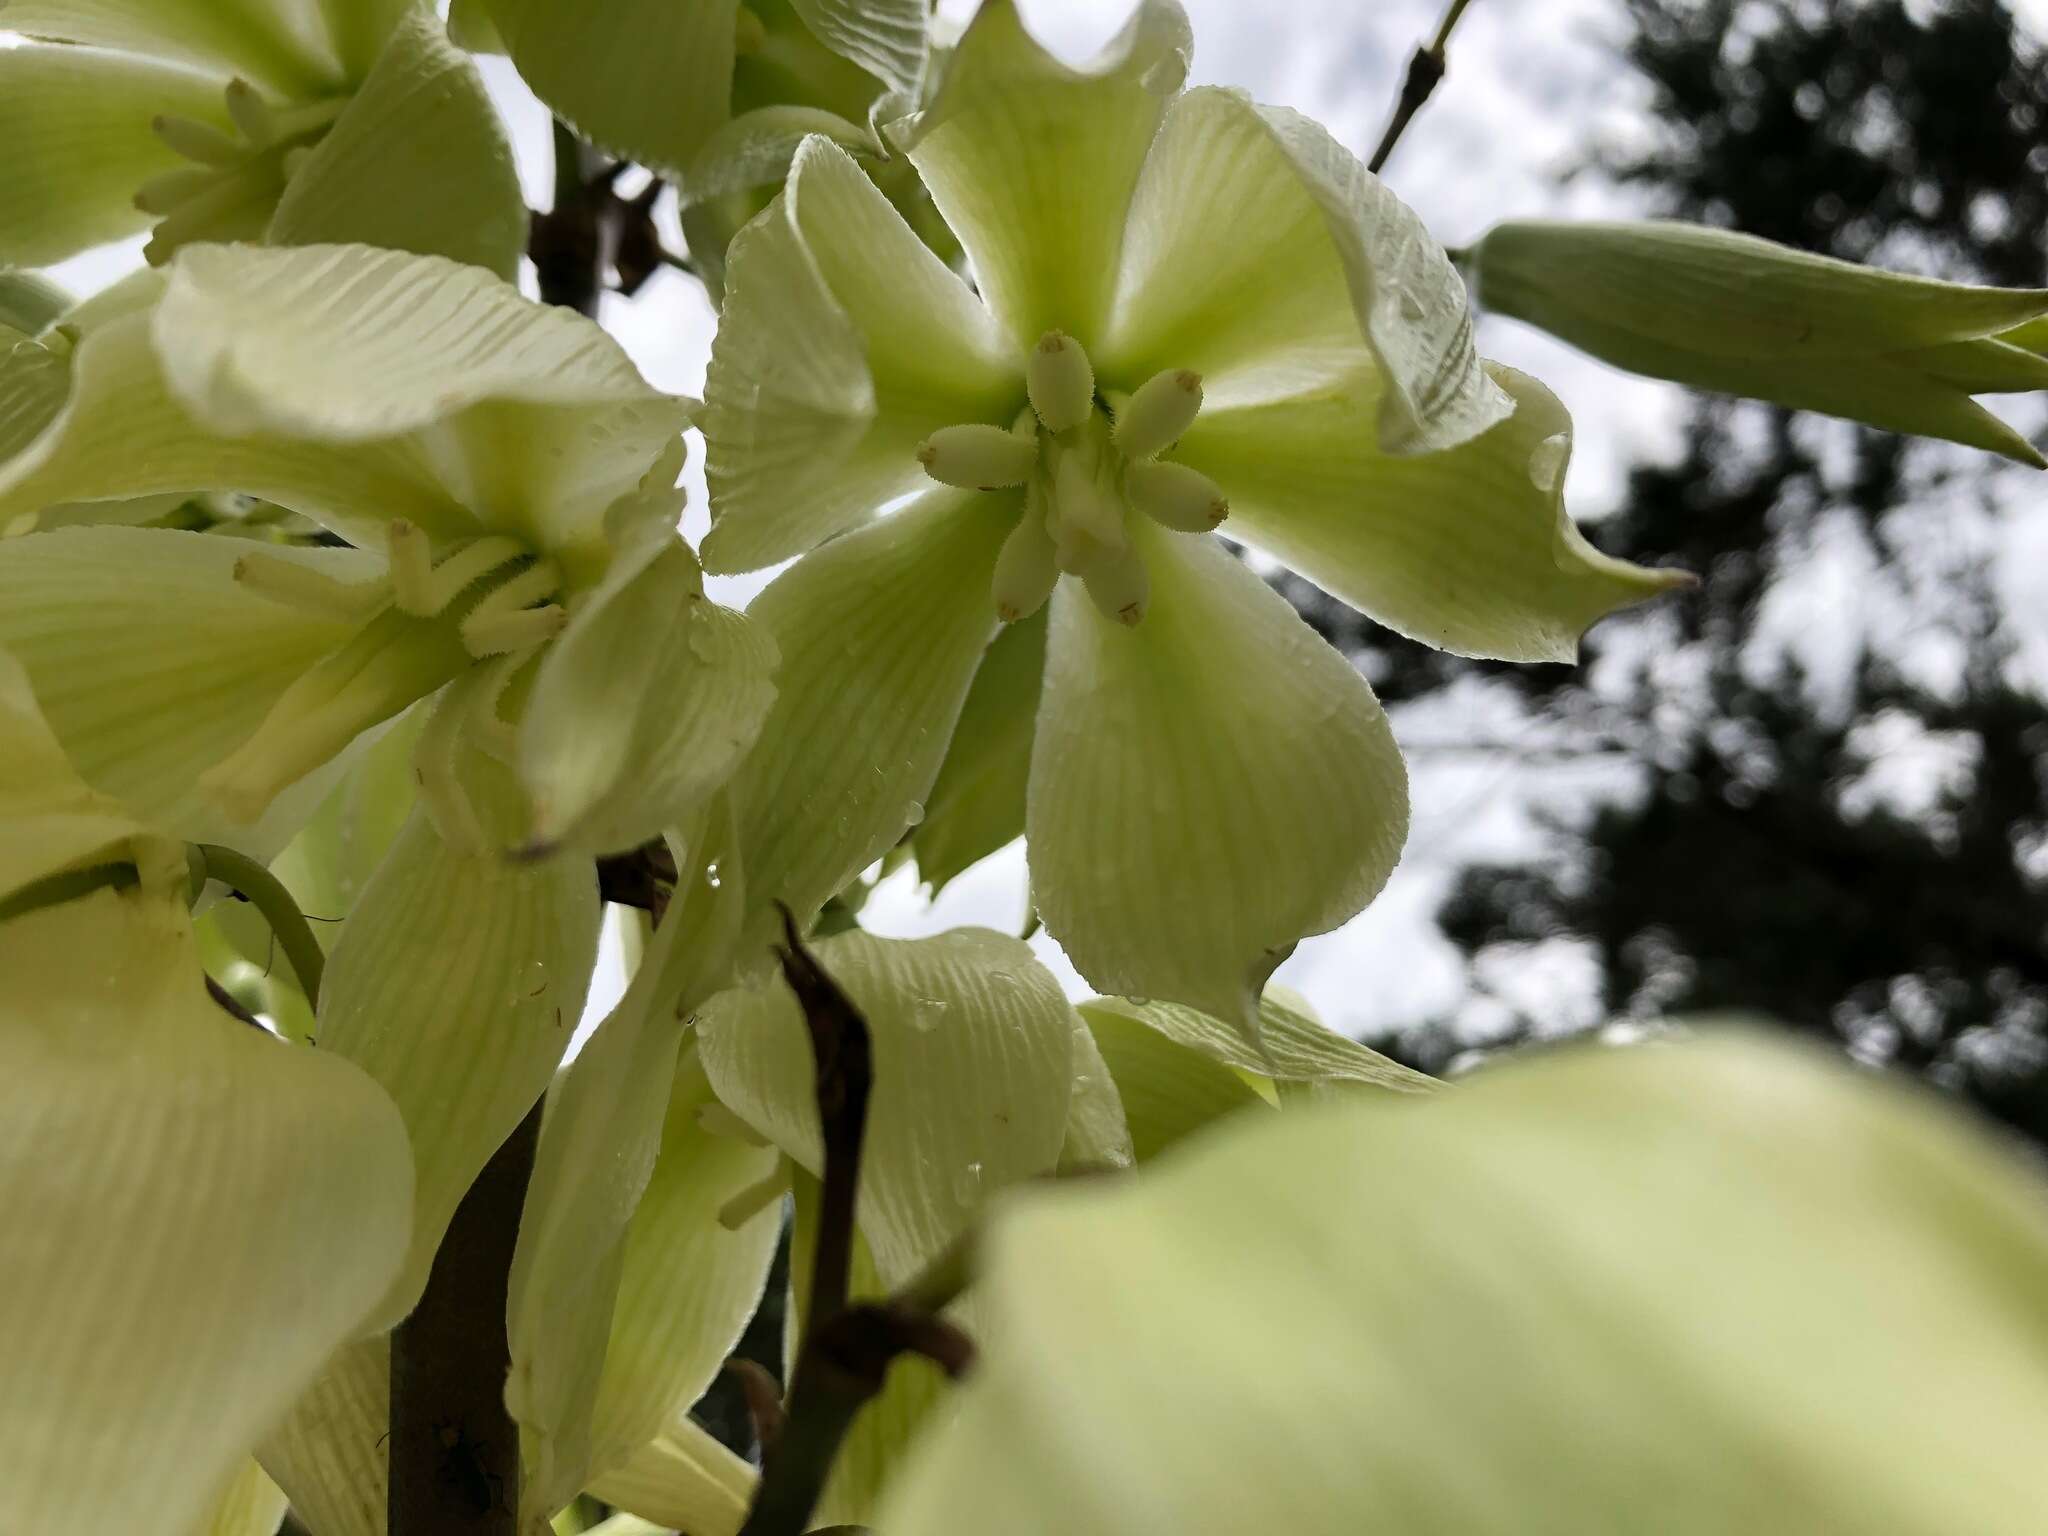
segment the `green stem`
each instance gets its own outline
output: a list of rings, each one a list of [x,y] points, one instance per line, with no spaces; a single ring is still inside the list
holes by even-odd
[[[1430,44],[1418,48],[1410,61],[1391,120],[1367,168],[1374,174],[1380,173],[1409,123],[1429,98],[1447,71],[1447,46],[1453,32],[1470,4],[1470,0],[1450,0]]]
[[[257,908],[275,935],[310,1005],[317,1009],[325,956],[306,919],[285,887],[264,865],[249,857],[221,845],[197,844],[207,877],[225,884]]]

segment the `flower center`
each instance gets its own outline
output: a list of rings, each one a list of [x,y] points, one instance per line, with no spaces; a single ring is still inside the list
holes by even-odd
[[[1003,546],[992,583],[996,610],[1004,623],[1020,620],[1042,608],[1062,574],[1076,576],[1102,613],[1127,625],[1140,622],[1149,603],[1149,579],[1143,558],[1131,537],[1130,516],[1138,512],[1175,533],[1207,533],[1228,516],[1228,501],[1214,482],[1193,469],[1161,458],[1195,421],[1202,401],[1201,376],[1186,370],[1163,370],[1130,392],[1098,391],[1091,365],[1078,341],[1052,330],[1031,350],[1025,372],[1030,405],[1009,428],[979,423],[942,428],[920,445],[916,456],[932,478],[950,486],[991,490],[1022,485],[1026,491],[1023,516]]]
[[[196,241],[245,239],[260,236],[291,176],[345,107],[348,98],[337,97],[292,107],[274,106],[246,81],[236,77],[224,89],[230,132],[204,122],[174,115],[158,115],[150,125],[160,140],[191,164],[152,177],[141,185],[133,200],[137,210],[160,217],[143,254],[151,264],[164,264],[182,245]]]
[[[513,667],[560,630],[568,615],[557,601],[563,578],[553,561],[538,557],[513,539],[490,534],[455,545],[437,563],[424,532],[400,519],[390,526],[388,576],[353,584],[283,555],[256,550],[235,562],[234,579],[256,594],[303,611],[321,612],[356,624],[352,637],[286,687],[251,737],[204,774],[200,782],[239,820],[254,820],[283,789],[337,755],[361,733],[438,689],[480,660]]]

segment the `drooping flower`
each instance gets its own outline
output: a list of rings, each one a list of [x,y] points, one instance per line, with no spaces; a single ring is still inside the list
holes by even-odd
[[[1399,632],[1466,655],[1567,660],[1588,623],[1675,580],[1598,555],[1560,509],[1570,423],[1539,383],[1475,357],[1466,298],[1446,257],[1410,212],[1312,122],[1220,89],[1181,91],[1191,40],[1178,6],[1151,0],[1093,69],[1070,70],[1029,37],[1009,0],[989,0],[961,41],[931,108],[891,127],[970,258],[978,294],[933,256],[842,150],[821,137],[804,143],[783,193],[735,242],[704,412],[714,525],[703,549],[708,569],[748,570],[816,549],[756,602],[784,655],[780,702],[744,776],[748,879],[808,912],[915,825],[997,617],[1017,623],[1052,607],[1027,783],[1033,894],[1047,927],[1102,990],[1167,997],[1244,1020],[1265,976],[1302,936],[1337,926],[1371,899],[1393,866],[1406,829],[1405,775],[1385,720],[1365,681],[1208,532],[1221,523]]]
[[[704,600],[697,563],[675,533],[684,404],[650,389],[613,341],[582,317],[532,304],[479,268],[363,247],[203,246],[183,255],[158,303],[91,330],[77,348],[66,405],[44,433],[0,470],[0,524],[52,503],[192,490],[246,491],[301,513],[355,548],[266,547],[161,529],[102,527],[42,531],[0,544],[0,642],[15,648],[86,778],[179,830],[274,850],[319,795],[318,772],[364,733],[432,694],[440,697],[414,765],[442,835],[465,849],[631,847],[687,812],[724,778],[766,707],[773,648],[749,621]],[[465,743],[512,764],[527,804],[506,808],[465,780]]]
[[[524,244],[525,210],[507,142],[475,69],[444,35],[431,7],[404,0],[261,0],[229,6],[203,1],[10,0],[5,25],[33,41],[0,54],[0,263],[41,266],[145,227],[153,229],[146,253],[158,263],[191,241],[264,239],[293,245],[347,239],[447,255],[512,277]]]
[[[357,1332],[404,1259],[414,1177],[403,1124],[384,1092],[349,1062],[283,1043],[231,1016],[208,996],[187,910],[189,879],[185,849],[79,778],[42,713],[21,664],[0,650],[0,657],[0,1091],[0,1348],[11,1382],[0,1408],[0,1462],[12,1517],[31,1528],[190,1530],[246,1460],[250,1443],[310,1383],[329,1353]]]
[[[1957,441],[2042,468],[2048,461],[2016,431],[1978,404],[1973,395],[2048,390],[2048,358],[2040,355],[2038,318],[2048,313],[2048,291],[1959,285],[1871,268],[1796,250],[1742,233],[1676,222],[1574,223],[1532,221],[1501,224],[1479,241],[1469,256],[1479,300],[1486,308],[1531,323],[1618,367],[1699,388],[1842,417],[1884,429]]]

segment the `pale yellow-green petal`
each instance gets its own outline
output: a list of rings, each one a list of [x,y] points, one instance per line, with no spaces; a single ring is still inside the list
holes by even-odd
[[[505,1398],[522,1436],[522,1508],[549,1516],[577,1493],[588,1473],[603,1359],[622,1275],[628,1227],[656,1166],[687,1013],[728,974],[745,890],[723,797],[699,816],[675,852],[682,879],[625,994],[551,1089],[510,1280],[508,1316],[513,1366]]]
[[[62,349],[47,346],[10,326],[0,325],[0,464],[31,443],[55,417],[69,395],[70,384],[69,360]],[[18,530],[0,525],[0,538]]]
[[[682,540],[662,530],[651,559],[619,562],[544,655],[520,725],[517,767],[532,804],[531,841],[549,849],[565,844],[592,853],[622,852],[681,822],[727,779],[759,729],[774,697],[775,646],[765,629],[750,618],[706,600],[696,560]]]
[[[1092,1024],[1111,1013],[1141,1024],[1151,1031],[1237,1071],[1256,1074],[1283,1083],[1356,1087],[1407,1093],[1429,1092],[1438,1082],[1324,1026],[1301,996],[1278,985],[1269,987],[1259,1003],[1257,1040],[1248,1040],[1241,1028],[1186,1006],[1168,1002],[1138,1002],[1128,998],[1095,998],[1081,1007]]]
[[[848,61],[858,64],[886,86],[899,91],[915,91],[921,80],[926,60],[929,11],[925,0],[791,0],[792,7],[816,38]]]
[[[84,778],[166,832],[193,841],[226,841],[266,856],[280,848],[326,790],[316,777],[284,795],[255,824],[237,822],[197,786],[198,777],[247,738],[292,681],[346,638],[346,624],[257,597],[231,578],[245,542],[169,530],[100,527],[55,530],[0,542],[0,643],[25,667],[45,715]],[[284,549],[270,553],[351,580],[375,569],[365,556],[353,551]]]
[[[27,336],[37,336],[76,302],[64,288],[38,272],[0,267],[0,325]]]
[[[645,470],[686,425],[687,407],[647,385],[623,350],[596,324],[563,308],[535,304],[482,269],[437,257],[345,245],[282,249],[207,245],[183,253],[154,317],[154,337],[172,390],[195,415],[222,433],[263,433],[435,457],[434,469],[452,497],[482,523],[560,554],[598,543],[604,509],[637,487]]]
[[[1143,0],[1128,24],[1091,64],[1078,70],[1053,57],[1026,29],[1013,0],[987,0],[947,61],[942,86],[930,109],[891,128],[892,137],[908,150],[939,209],[967,251],[979,288],[1020,352],[1051,328],[1064,329],[1092,347],[1107,320],[1127,211],[1146,155],[1167,104],[1185,77],[1193,45],[1188,20],[1175,0]]]
[[[940,427],[968,421],[1007,425],[1024,403],[1022,354],[1010,361],[986,311],[963,282],[934,256],[850,156],[826,138],[813,136],[799,150],[785,190],[733,240],[728,255],[726,299],[706,381],[705,437],[714,526],[704,545],[706,565],[717,572],[751,569],[789,557],[866,520],[891,500],[931,484],[915,454],[921,440]]]
[[[772,919],[768,903],[782,900],[802,923],[917,822],[995,619],[988,596],[990,572],[1007,523],[990,498],[939,490],[886,519],[818,550],[778,578],[751,606],[748,614],[772,636],[780,655],[776,700],[763,731],[735,779],[751,906],[758,925]]]
[[[1073,581],[1056,591],[1029,791],[1027,843],[1037,910],[1084,977],[1103,991],[1184,1002],[1249,1029],[1264,980],[1301,938],[1339,926],[1377,893],[1398,859],[1408,823],[1405,772],[1383,712],[1364,679],[1269,587],[1211,537],[1149,531],[1133,520],[1152,574],[1152,606],[1134,628],[1105,619]]]
[[[389,1423],[389,1336],[380,1334],[347,1344],[330,1358],[312,1383],[255,1446],[258,1461],[288,1496],[293,1510],[313,1536],[386,1536],[388,1473],[386,1434]]]
[[[1230,1115],[1246,1112],[1268,1112],[1269,1106],[1259,1092],[1240,1073],[1124,1014],[1086,1004],[1081,1010],[1121,1098],[1136,1159],[1143,1164]]]
[[[1380,377],[1377,415],[1366,426],[1387,452],[1420,453],[1462,442],[1508,415],[1512,402],[1479,371],[1465,291],[1443,253],[1416,216],[1318,127],[1289,113],[1258,108],[1237,92],[1205,87],[1174,101],[1137,188],[1112,319],[1096,366],[1129,390],[1163,369],[1193,369],[1203,375],[1205,411],[1303,393],[1359,371]]]
[[[246,1459],[216,1494],[213,1504],[192,1531],[191,1536],[275,1536],[288,1505],[284,1494],[253,1459]]]
[[[658,1437],[637,1449],[628,1461],[595,1479],[590,1490],[606,1502],[653,1521],[663,1528],[689,1532],[693,1536],[735,1536],[746,1516],[758,1475],[755,1469],[689,1419],[678,1419]]]
[[[728,114],[738,0],[612,0],[603,25],[593,25],[584,0],[486,0],[485,6],[506,49],[530,88],[558,115],[596,145],[658,169],[679,173]]]
[[[1467,444],[1428,455],[1390,455],[1375,447],[1370,427],[1375,408],[1373,376],[1355,374],[1313,394],[1236,410],[1205,411],[1175,449],[1173,458],[1213,478],[1230,500],[1229,532],[1263,548],[1339,598],[1403,635],[1457,654],[1521,661],[1572,661],[1584,630],[1603,616],[1691,580],[1681,571],[1644,568],[1602,554],[1583,538],[1564,510],[1563,485],[1572,445],[1572,423],[1562,404],[1539,381],[1492,364],[1489,371],[1516,406],[1514,415]]]
[[[343,71],[328,35],[318,0],[7,0],[6,28],[34,37],[113,49],[216,76],[221,84],[236,73],[258,85],[309,98],[340,90]]]
[[[123,499],[160,493],[239,490],[319,520],[359,547],[382,548],[391,519],[403,516],[441,539],[475,534],[479,526],[417,444],[399,440],[339,445],[271,435],[243,436],[211,430],[195,420],[168,388],[151,335],[151,312],[128,309],[88,331],[73,356],[71,396],[49,428],[11,460],[0,461],[0,528],[61,503]]]
[[[924,815],[913,834],[919,874],[935,893],[965,869],[1023,835],[1030,756],[1044,664],[1046,624],[1043,614],[1005,627],[987,649],[970,687],[941,769],[925,801]]]
[[[0,210],[0,263],[35,266],[56,262],[85,248],[126,236],[150,222],[131,202],[143,180],[186,164],[150,130],[152,117],[165,113],[225,127],[224,76],[208,76],[171,64],[92,48],[30,44],[0,51]],[[10,9],[8,26],[19,25]]]
[[[781,1201],[770,1201],[733,1230],[720,1221],[723,1206],[773,1174],[781,1154],[771,1147],[706,1128],[700,1115],[716,1102],[694,1048],[686,1044],[668,1106],[652,1176],[627,1229],[622,1272],[593,1422],[590,1477],[629,1464],[635,1453],[686,1412],[710,1384],[759,1304],[780,1231]]]
[[[207,997],[181,902],[141,892],[106,892],[0,923],[0,1099],[0,1218],[11,1238],[0,1249],[0,1356],[8,1360],[10,1388],[0,1404],[0,1479],[22,1530],[182,1530],[192,1526],[256,1439],[363,1320],[403,1259],[411,1180],[403,1126],[387,1097],[354,1067],[248,1028]]]
[[[996,1233],[983,1285],[1002,1326],[950,1429],[931,1439],[876,1525],[896,1536],[1022,1536],[1054,1526],[1071,1536],[1153,1530],[1207,1536],[1257,1529],[1327,1536],[1386,1530],[1425,1536],[1519,1536],[1535,1528],[1590,1536],[1829,1531],[2016,1536],[2037,1529],[2048,1476],[2035,1450],[2048,1423],[2048,1224],[2038,1172],[1933,1099],[1783,1043],[1743,1037],[1669,1048],[1576,1051],[1493,1071],[1432,1100],[1247,1117],[1138,1181],[1041,1197]]]
[[[546,1089],[579,1019],[597,951],[599,904],[594,870],[578,861],[517,866],[493,855],[465,855],[444,843],[423,809],[417,809],[348,915],[324,979],[317,1025],[318,1049],[355,1063],[384,1086],[403,1113],[412,1142],[417,1181],[411,1250],[377,1319],[386,1326],[399,1321],[418,1299],[443,1232],[478,1172]]]
[[[780,104],[755,108],[728,120],[704,142],[677,187],[686,207],[758,187],[784,181],[803,142],[813,134],[822,135],[854,154],[874,155],[879,149],[869,128],[818,107]]]
[[[299,245],[353,241],[472,263],[510,281],[515,278],[526,241],[526,211],[508,139],[476,69],[449,41],[429,9],[413,8],[399,20],[376,63],[333,126],[292,174],[265,236],[272,244]]]
[[[1116,1081],[1086,1021],[1077,1010],[1073,1018],[1073,1078],[1066,1135],[1059,1166],[1062,1173],[1129,1167],[1136,1160],[1132,1129]]]
[[[926,940],[885,940],[854,931],[816,941],[814,956],[864,1014],[873,1044],[874,1086],[862,1161],[859,1218],[883,1287],[899,1287],[939,1254],[998,1189],[1052,1171],[1064,1140],[1072,1073],[1071,1018],[1060,988],[1021,941],[985,930],[965,929]],[[720,1100],[816,1177],[822,1162],[810,1041],[794,998],[777,973],[714,997],[697,1016],[702,1060]]]

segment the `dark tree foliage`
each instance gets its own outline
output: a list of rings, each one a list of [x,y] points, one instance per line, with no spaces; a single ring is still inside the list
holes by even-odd
[[[1468,953],[1563,937],[1591,945],[1614,1016],[1737,1010],[1767,1016],[1933,1078],[2048,1143],[2048,707],[2014,678],[2012,621],[1995,600],[1983,557],[1926,534],[1946,517],[1983,520],[1991,461],[1734,402],[1707,399],[1693,410],[1683,462],[1637,469],[1624,508],[1594,531],[1604,548],[1652,563],[1680,562],[1704,578],[1698,593],[1596,632],[1594,643],[1651,655],[1619,682],[1564,668],[1477,668],[1521,693],[1550,734],[1628,752],[1641,766],[1640,792],[1560,822],[1553,856],[1539,865],[1468,870],[1440,918]],[[2048,60],[1993,0],[1938,5],[1890,0],[1629,0],[1628,60],[1653,86],[1653,147],[1593,168],[1640,189],[1657,212],[1729,226],[1828,254],[2002,284],[2041,283],[2048,201]],[[1808,560],[1824,521],[1864,544],[1910,639],[1873,635],[1853,668],[1845,706],[1822,708],[1795,666],[1759,673],[1745,653],[1767,599]],[[1937,743],[1954,759],[1953,783],[1907,809],[1862,793],[1875,742]],[[1390,699],[1414,698],[1476,668],[1339,631]],[[1473,1043],[1449,1020],[1381,1042],[1433,1070]],[[1901,659],[1931,638],[1962,659],[1936,684]],[[1547,1035],[1546,1020],[1522,1019],[1517,1036]]]

